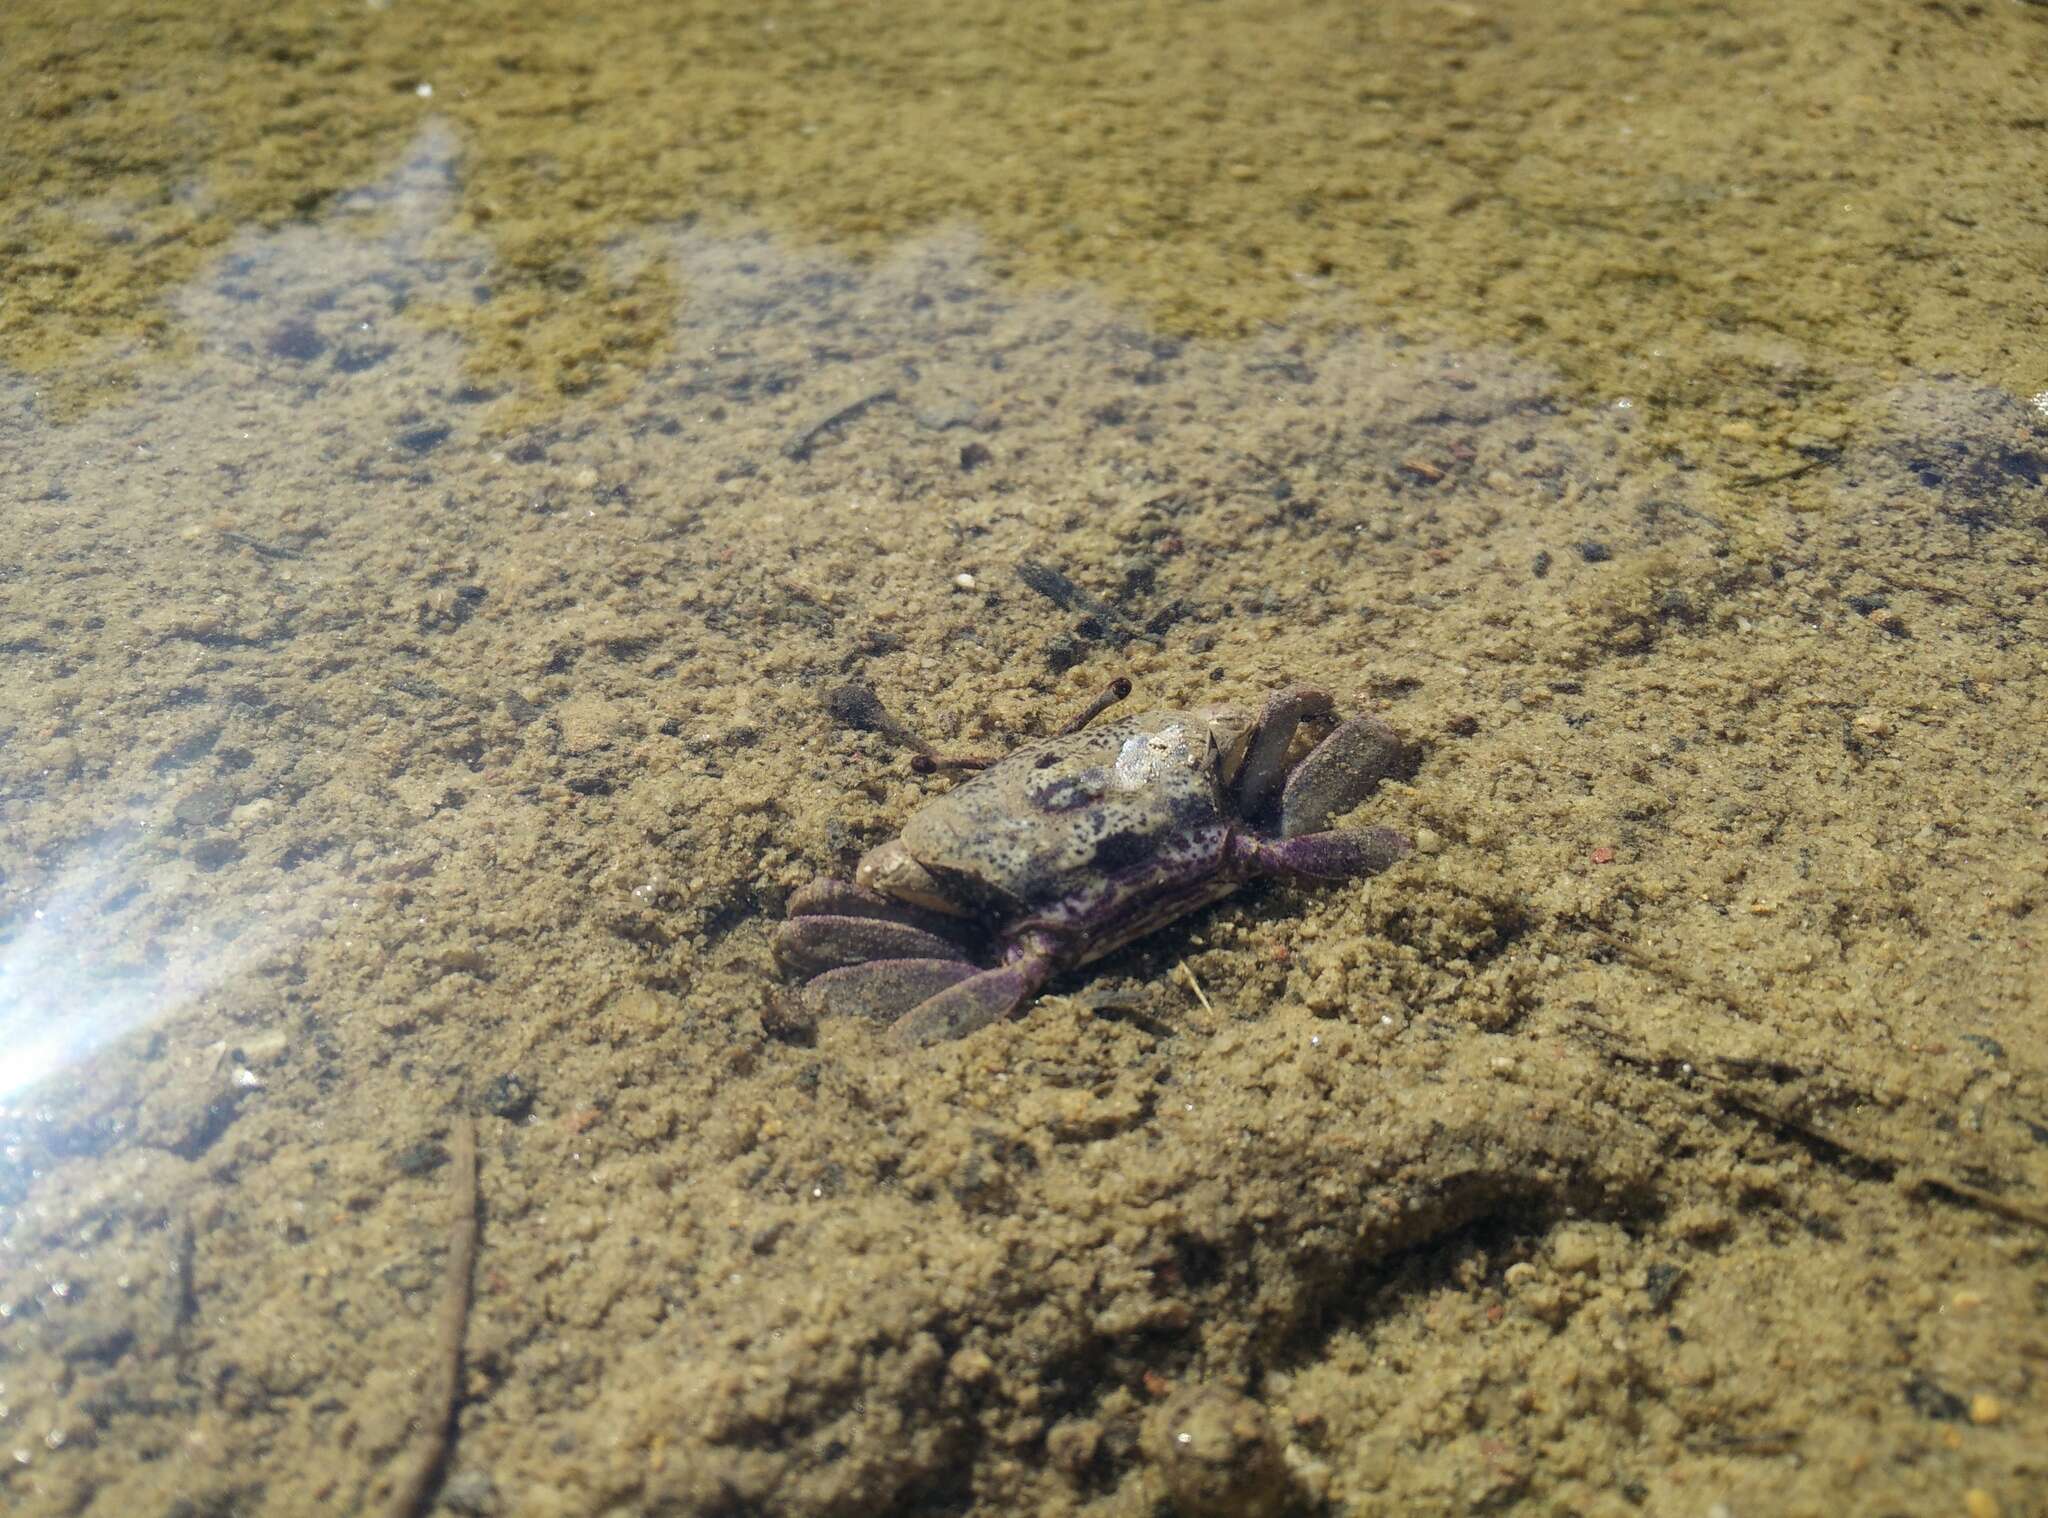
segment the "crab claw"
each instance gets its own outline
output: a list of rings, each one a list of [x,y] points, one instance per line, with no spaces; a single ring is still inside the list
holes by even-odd
[[[1262,705],[1238,781],[1239,808],[1247,818],[1259,818],[1286,777],[1285,757],[1301,723],[1328,717],[1335,707],[1330,693],[1317,687],[1295,686],[1273,693]]]
[[[1280,834],[1285,839],[1318,832],[1370,795],[1384,779],[1400,772],[1406,755],[1401,737],[1388,725],[1374,716],[1360,715],[1344,721],[1324,739],[1288,775],[1280,800]]]
[[[861,859],[856,870],[856,886],[859,890],[914,904],[935,912],[957,914],[959,909],[945,890],[899,838],[870,849]]]

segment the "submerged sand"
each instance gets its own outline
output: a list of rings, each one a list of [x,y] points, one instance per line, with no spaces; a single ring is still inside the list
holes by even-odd
[[[1319,11],[1158,25],[1134,99],[1072,88],[1071,108],[1147,147],[1093,178],[1029,108],[1071,39],[1038,55],[998,28],[990,77],[906,13],[894,52],[1007,102],[1012,158],[956,168],[956,104],[881,157],[928,197],[854,194],[743,116],[693,179],[651,146],[638,197],[604,199],[631,93],[584,87],[535,172],[535,141],[465,102],[390,88],[399,11],[307,24],[314,39],[190,25],[227,77],[296,78],[356,145],[318,162],[257,165],[199,133],[218,183],[131,216],[45,138],[67,222],[142,231],[73,260],[102,293],[52,297],[18,253],[0,326],[0,1484],[11,1512],[375,1512],[420,1444],[462,1123],[481,1148],[474,1299],[441,1510],[787,1513],[2027,1513],[2048,1501],[2048,419],[2039,346],[2040,133],[2001,89],[2044,52],[2026,10],[1634,18],[1597,32],[1456,8],[1387,8],[1348,52]],[[1253,888],[1061,982],[1022,1019],[919,1055],[895,1053],[872,1026],[790,1028],[770,1000],[769,933],[796,888],[842,872],[941,785],[843,692],[867,690],[903,727],[941,745],[994,749],[1053,727],[1114,674],[1153,706],[1325,684],[1417,745],[1362,817],[1421,845],[1390,873],[1358,886]],[[1373,175],[1371,209],[1329,209],[1312,259],[1279,213],[1306,144]],[[90,95],[95,53],[51,43],[34,67],[98,132],[144,134],[165,101]],[[801,99],[803,48],[747,54],[756,19],[710,18],[728,94]],[[1738,82],[1803,115],[1738,175],[1704,113]],[[1227,71],[1208,95],[1168,91],[1228,38],[1294,61],[1257,120]],[[591,56],[598,78],[633,64],[565,19],[503,57]],[[1070,178],[1077,229],[1064,246],[1020,230]],[[583,161],[588,222],[550,220],[560,163]],[[1247,267],[1188,250],[1255,225],[1267,250]],[[350,57],[377,59],[378,110],[349,118]],[[514,253],[553,226],[559,301]],[[1638,135],[1589,182],[1573,154],[1627,124]],[[1621,284],[1585,277],[1656,229]],[[1044,595],[1049,566],[1113,614]],[[867,78],[872,102],[952,97]],[[1224,112],[1234,139],[1202,146],[1190,123]]]

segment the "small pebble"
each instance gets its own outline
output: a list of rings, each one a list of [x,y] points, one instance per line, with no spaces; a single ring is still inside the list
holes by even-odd
[[[252,1036],[239,1042],[236,1049],[243,1064],[251,1066],[266,1066],[275,1062],[285,1053],[288,1045],[287,1035],[280,1031],[271,1031]]]
[[[409,1146],[394,1157],[393,1163],[402,1174],[415,1177],[426,1175],[449,1161],[448,1151],[439,1143],[429,1140],[422,1140]]]
[[[1442,837],[1430,828],[1420,828],[1415,835],[1415,844],[1418,851],[1425,854],[1434,854],[1442,848]]]
[[[823,703],[828,714],[845,726],[859,730],[886,732],[891,725],[891,719],[873,689],[861,681],[847,681],[831,688],[824,694]]]
[[[1163,1480],[1175,1510],[1185,1518],[1276,1518],[1294,1496],[1291,1479],[1264,1408],[1251,1398],[1222,1387],[1197,1384],[1175,1393],[1148,1418],[1140,1437],[1140,1450]]]
[[[806,999],[788,987],[764,987],[761,1008],[761,1023],[764,1034],[770,1038],[793,1044],[808,1044],[815,1038],[816,1014]]]
[[[532,1110],[535,1094],[531,1085],[518,1074],[508,1072],[496,1076],[486,1088],[483,1100],[484,1108],[494,1115],[509,1121],[522,1121]]]
[[[1566,1274],[1598,1275],[1601,1251],[1598,1235],[1588,1229],[1577,1227],[1560,1228],[1554,1238],[1551,1250],[1553,1262],[1558,1270]]]
[[[441,1505],[465,1518],[494,1518],[502,1509],[500,1496],[494,1482],[488,1473],[476,1470],[458,1471],[449,1478],[442,1490],[440,1498]]]
[[[949,1361],[948,1370],[953,1378],[970,1386],[979,1385],[988,1380],[995,1368],[991,1357],[980,1349],[969,1347],[957,1351]]]
[[[2000,1507],[1995,1497],[1983,1488],[1970,1488],[1964,1494],[1965,1508],[1970,1518],[1999,1518]]]
[[[1969,1416],[1972,1423],[1979,1425],[1991,1425],[2000,1421],[2003,1413],[2002,1404],[1998,1398],[1989,1394],[1979,1394],[1972,1398],[1969,1410]]]
[[[976,588],[977,582],[976,577],[970,572],[960,572],[953,577],[953,584],[962,591],[970,591]]]

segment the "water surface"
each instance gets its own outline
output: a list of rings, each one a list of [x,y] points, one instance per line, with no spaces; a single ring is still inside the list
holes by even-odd
[[[0,23],[0,216],[0,1492],[22,1513],[379,1511],[421,1441],[462,1123],[479,1134],[482,1232],[442,1505],[465,1512],[1193,1512],[1187,1396],[1245,1396],[1233,1459],[1302,1512],[2029,1511],[2043,1500],[2038,1269],[2044,1211],[2042,612],[2048,445],[2041,8],[1287,6],[426,8],[12,8]],[[933,744],[993,750],[1051,728],[1118,673],[1154,706],[1240,699],[1310,680],[1410,736],[1416,767],[1360,816],[1416,836],[1417,855],[1365,886],[1250,890],[1056,985],[1023,1019],[910,1059],[858,1024],[788,1026],[766,942],[788,893],[888,837],[932,787],[866,699]]]

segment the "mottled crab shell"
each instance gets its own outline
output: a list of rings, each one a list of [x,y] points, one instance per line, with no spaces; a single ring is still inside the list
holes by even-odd
[[[907,872],[921,868],[950,902],[1021,928],[1036,923],[1084,938],[1088,959],[1232,890],[1237,880],[1222,873],[1233,812],[1228,787],[1242,761],[1249,720],[1230,708],[1204,712],[1156,711],[1098,725],[1086,731],[1028,745],[919,809],[908,821],[896,846],[878,852],[861,883],[901,895]]]

